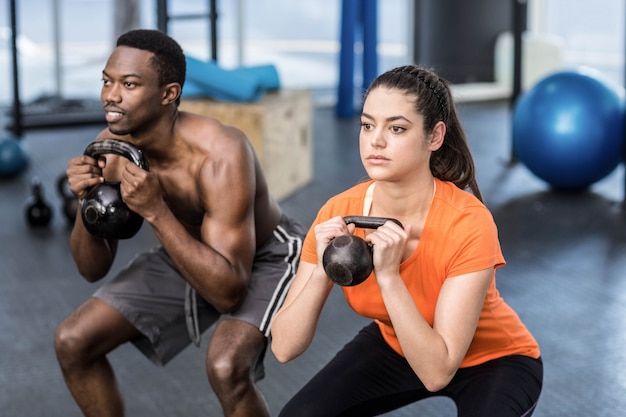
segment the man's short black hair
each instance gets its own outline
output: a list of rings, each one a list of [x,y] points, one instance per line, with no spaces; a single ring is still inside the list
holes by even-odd
[[[159,82],[161,86],[172,82],[176,82],[183,86],[186,75],[186,60],[182,49],[176,41],[161,31],[149,29],[135,29],[127,32],[118,37],[116,46],[124,46],[152,52],[154,56],[152,63],[159,76]]]

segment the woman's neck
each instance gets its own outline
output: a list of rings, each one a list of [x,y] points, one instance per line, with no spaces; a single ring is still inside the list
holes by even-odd
[[[435,178],[431,177],[416,183],[406,184],[383,182],[377,182],[374,191],[373,196],[372,211],[383,213],[389,217],[395,216],[400,217],[411,217],[425,215],[429,210],[436,188]]]

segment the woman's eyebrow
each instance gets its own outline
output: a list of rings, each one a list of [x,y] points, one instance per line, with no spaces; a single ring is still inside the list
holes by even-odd
[[[387,122],[391,122],[399,120],[403,120],[411,124],[412,124],[412,122],[404,116],[399,115],[397,116],[392,116],[388,117],[385,119]],[[374,120],[374,117],[366,113],[362,113],[361,116],[371,120]]]

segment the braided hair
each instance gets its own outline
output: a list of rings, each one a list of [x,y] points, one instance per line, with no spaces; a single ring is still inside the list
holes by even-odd
[[[468,146],[466,137],[459,120],[452,98],[449,83],[431,70],[415,65],[405,65],[390,70],[378,76],[370,85],[365,94],[365,99],[369,92],[379,87],[398,90],[407,95],[415,97],[415,113],[422,115],[424,120],[424,130],[427,135],[431,134],[436,124],[441,120],[446,126],[446,132],[442,146],[432,154],[430,161],[430,168],[433,176],[439,179],[452,182],[461,189],[465,190],[469,188],[476,197],[482,201],[482,197],[476,180],[474,162]]]

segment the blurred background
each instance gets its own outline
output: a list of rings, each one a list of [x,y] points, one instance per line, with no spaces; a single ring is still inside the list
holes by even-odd
[[[57,95],[69,98],[98,97],[100,85],[98,75],[115,39],[125,24],[129,27],[158,28],[157,0],[22,0],[16,2],[19,54],[19,87],[22,100],[27,103],[42,96]],[[294,0],[232,0],[217,2],[217,59],[225,67],[271,63],[277,67],[283,86],[291,88],[312,88],[318,97],[331,98],[338,82],[338,56],[340,48],[341,1],[337,0],[320,0],[305,2]],[[528,2],[527,32],[561,43],[564,66],[593,65],[618,83],[623,84],[625,11],[623,0],[597,0],[592,3],[582,0],[532,0]],[[441,27],[445,34],[490,22],[493,30],[511,28],[510,2],[500,1],[471,2],[471,6],[458,6],[476,10],[483,21],[471,22],[466,11],[456,14],[447,9],[434,18],[423,11],[434,3],[455,3],[421,0],[383,0],[378,7],[378,54],[380,71],[411,61],[426,36],[417,36],[422,26],[420,19],[427,19],[434,28]],[[209,18],[210,4],[209,0],[169,0],[166,10],[170,16],[196,15],[196,18],[172,19],[168,25],[168,32],[178,40],[186,51],[204,59],[211,58],[211,26]],[[9,0],[2,0],[0,7],[0,105],[9,106],[12,102],[12,83],[10,37]],[[438,49],[449,40],[432,36],[426,48]],[[492,32],[489,41],[495,51],[496,37]]]

